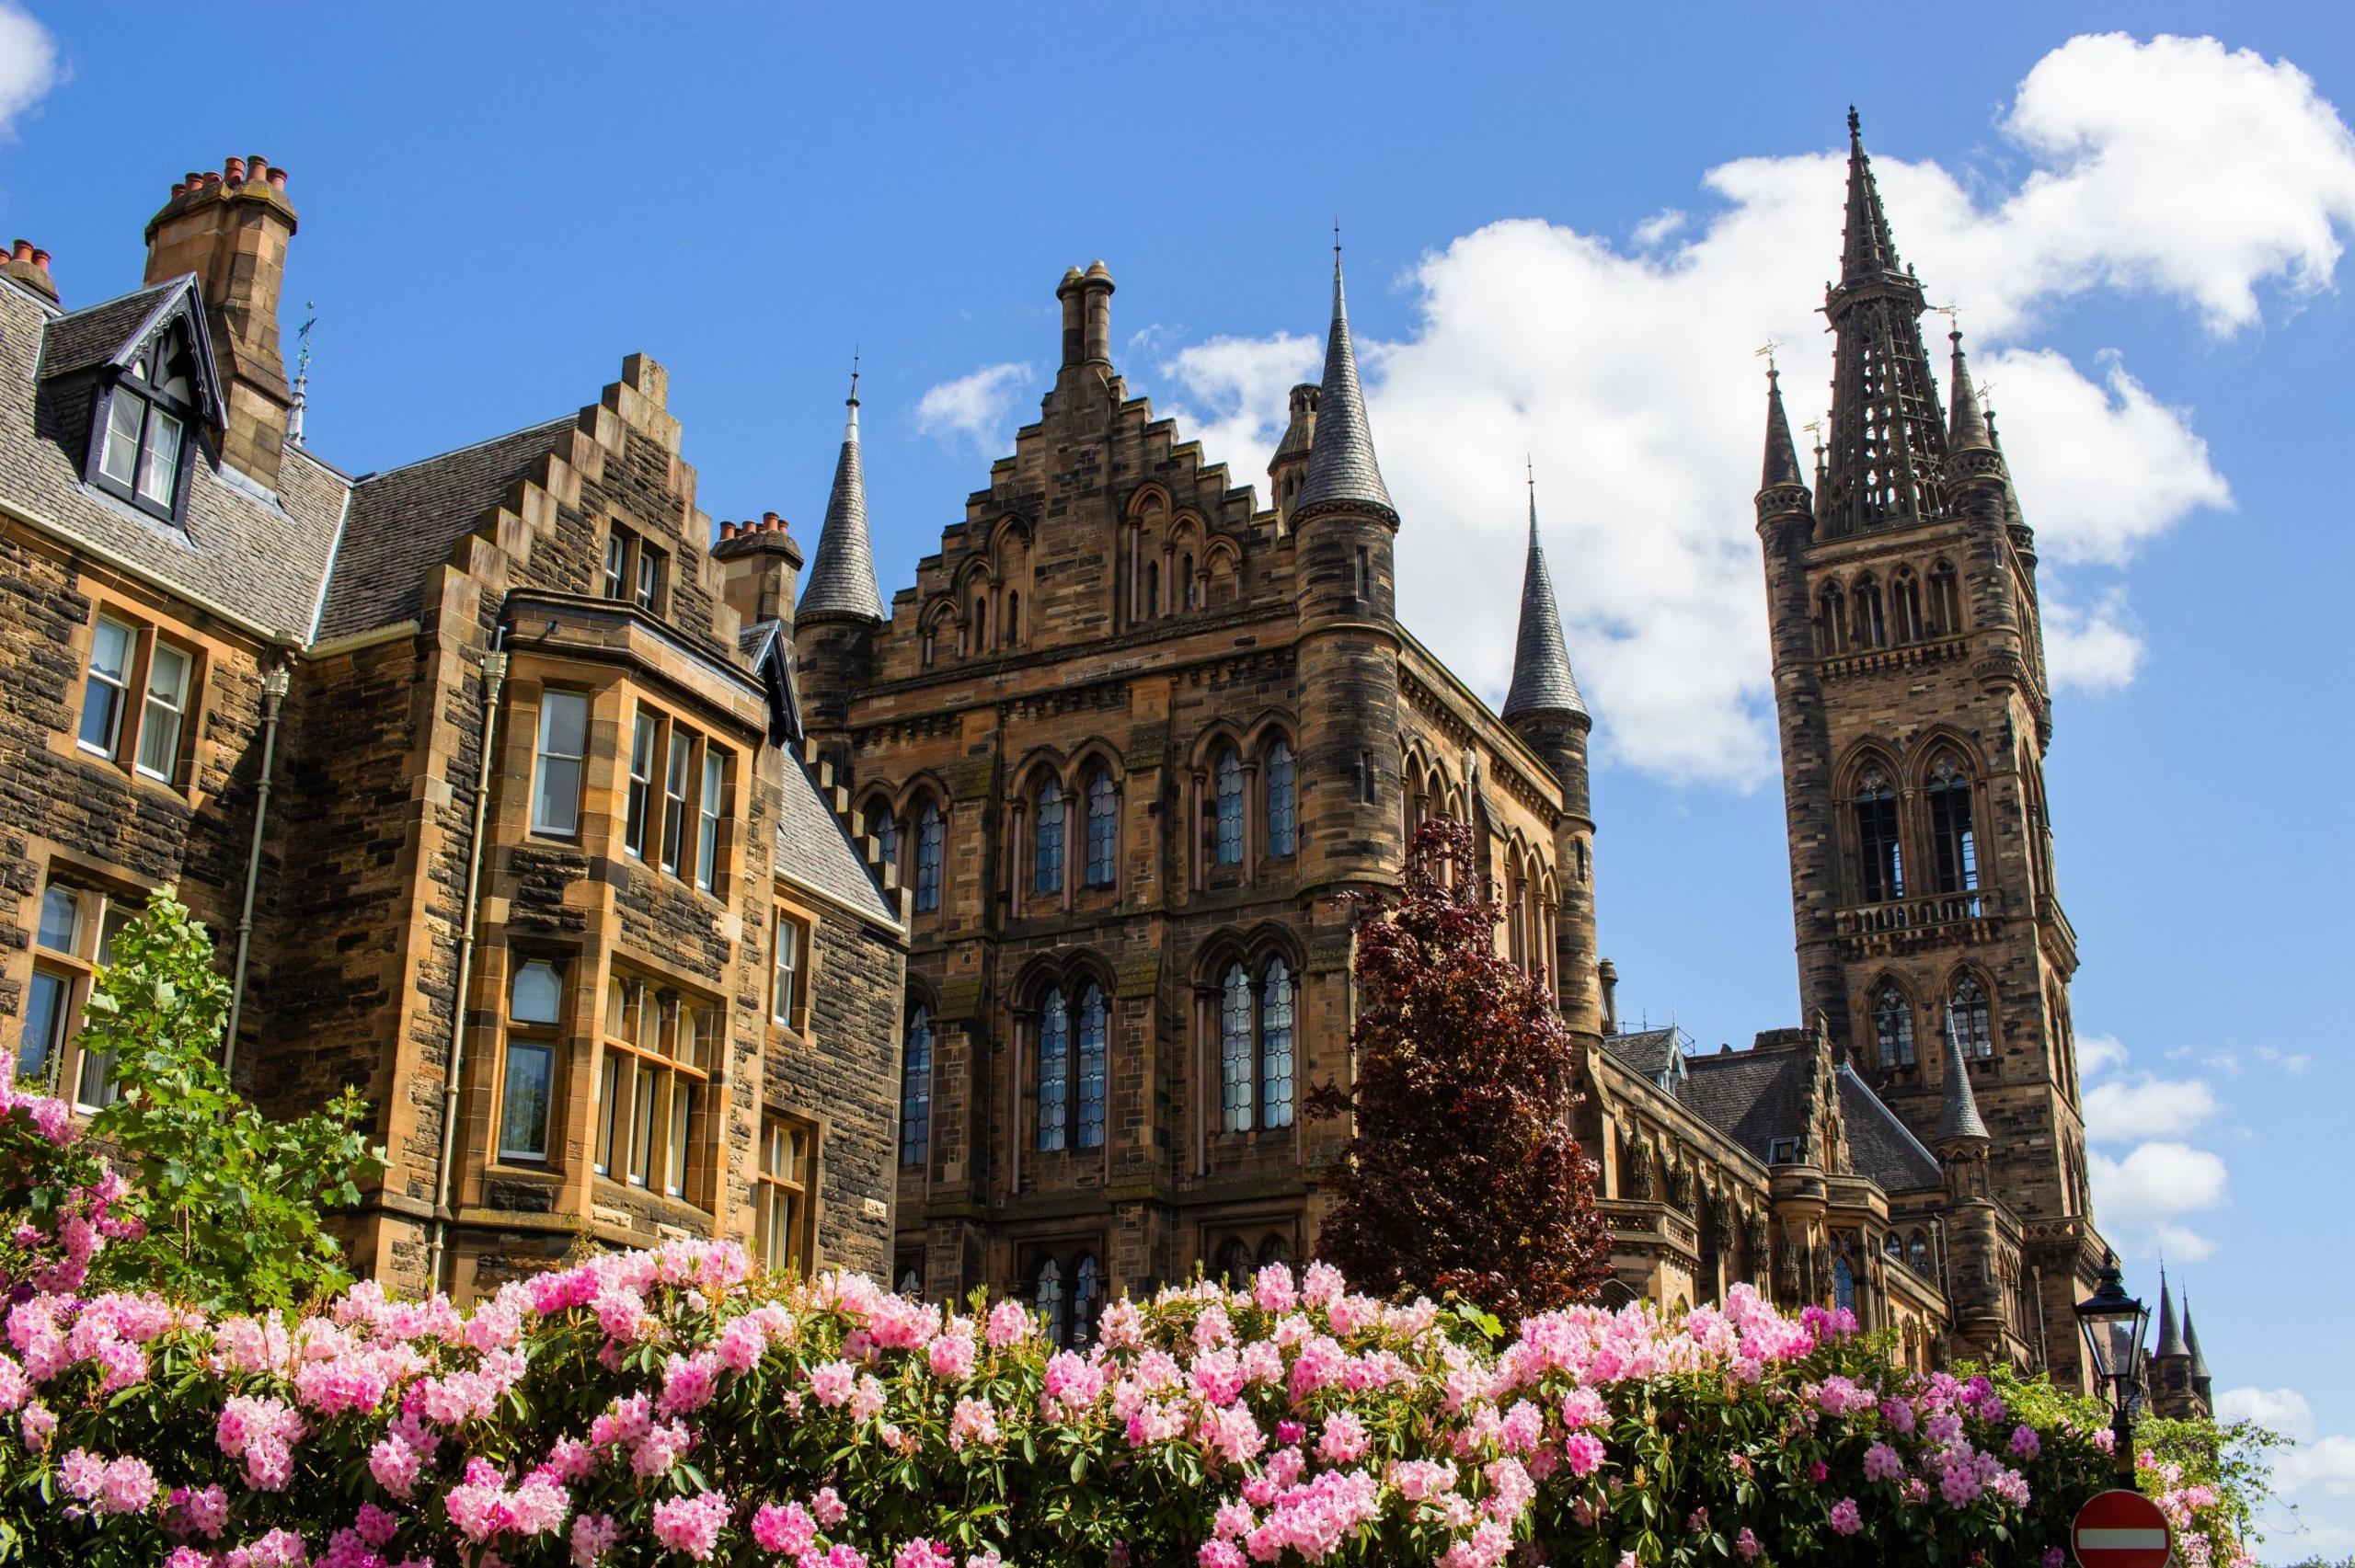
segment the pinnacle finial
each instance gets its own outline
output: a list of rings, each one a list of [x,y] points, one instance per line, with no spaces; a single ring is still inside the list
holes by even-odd
[[[1306,478],[1294,506],[1298,511],[1327,502],[1350,502],[1378,509],[1384,515],[1396,513],[1375,458],[1351,339],[1338,246],[1337,223],[1331,318],[1324,373],[1316,406],[1316,424]]]
[[[1860,117],[1853,103],[1847,109],[1846,122],[1852,141],[1860,141]]]
[[[850,406],[856,407],[859,403],[857,390],[860,374],[860,354],[858,347],[855,344],[849,392],[846,401]]]
[[[1963,346],[1963,338],[1958,322],[1950,327],[1952,398],[1948,440],[1949,452],[1959,452],[1974,448],[1993,448],[1989,424],[1969,370]]]
[[[1531,541],[1534,548],[1537,538],[1537,522],[1534,499],[1534,454],[1525,454],[1525,466],[1527,473],[1528,508],[1528,518]]]
[[[1528,471],[1530,532],[1511,683],[1499,715],[1508,721],[1540,713],[1588,713],[1569,665],[1561,619],[1537,532],[1533,459]]]

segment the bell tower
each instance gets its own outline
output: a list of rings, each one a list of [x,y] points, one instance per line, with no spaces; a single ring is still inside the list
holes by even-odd
[[[1987,1192],[2025,1227],[2023,1290],[2049,1325],[2069,1323],[2073,1300],[2092,1288],[2104,1250],[2092,1224],[2068,984],[2076,966],[2074,937],[2055,889],[2042,769],[2052,729],[2037,612],[2034,548],[1993,426],[1971,383],[1959,330],[1951,335],[1951,421],[1944,414],[1922,336],[1923,286],[1898,254],[1853,109],[1842,267],[1823,306],[1836,341],[1828,438],[1809,496],[1775,372],[1769,372],[1766,450],[1756,509],[1764,561],[1786,812],[1802,1016],[1827,1018],[1838,1047],[1924,1140],[1935,1146],[1959,1088],[1985,1119]],[[2030,1331],[2060,1378],[2078,1375],[2072,1336]]]

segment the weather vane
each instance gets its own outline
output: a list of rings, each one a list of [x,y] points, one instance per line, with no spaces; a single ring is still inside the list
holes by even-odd
[[[307,399],[307,372],[312,355],[311,338],[317,320],[315,301],[306,301],[304,307],[308,316],[298,328],[299,348],[297,374],[293,384],[293,395],[288,421],[287,439],[290,443],[299,446],[304,443],[304,428]]]
[[[1784,345],[1780,340],[1770,337],[1763,346],[1753,351],[1753,357],[1763,357],[1767,360],[1770,374],[1777,371],[1776,357],[1780,349]]]

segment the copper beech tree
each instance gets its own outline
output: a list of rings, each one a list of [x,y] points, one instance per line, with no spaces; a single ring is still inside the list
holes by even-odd
[[[1499,908],[1476,883],[1471,830],[1450,820],[1423,823],[1409,848],[1404,894],[1394,902],[1369,899],[1358,930],[1354,972],[1361,1000],[1353,1035],[1356,1082],[1348,1092],[1328,1082],[1309,1093],[1304,1107],[1314,1117],[1354,1116],[1352,1142],[1327,1182],[1336,1201],[1320,1231],[1319,1253],[1364,1289],[1450,1291],[1507,1318],[1591,1299],[1609,1273],[1609,1236],[1595,1206],[1593,1166],[1572,1134],[1576,1047],[1545,979],[1518,967],[1496,949]]]

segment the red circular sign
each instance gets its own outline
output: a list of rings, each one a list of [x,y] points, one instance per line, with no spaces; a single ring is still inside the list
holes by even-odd
[[[2171,1533],[2166,1519],[2155,1503],[2131,1490],[2110,1490],[2096,1494],[2082,1506],[2072,1528],[2072,1547],[2078,1568],[2166,1568],[2171,1552]]]

